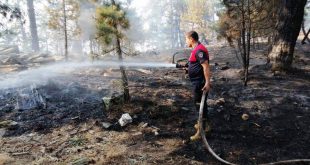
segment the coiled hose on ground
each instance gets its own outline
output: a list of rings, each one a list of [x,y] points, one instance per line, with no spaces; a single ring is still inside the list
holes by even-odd
[[[206,136],[205,131],[204,131],[202,126],[203,124],[202,117],[203,119],[203,109],[206,97],[206,91],[204,91],[202,97],[200,105],[199,114],[198,122],[201,136],[204,144],[210,154],[220,162],[224,164],[233,165],[238,165],[233,163],[232,163],[225,160],[218,156],[213,150],[210,146],[206,138]],[[259,164],[262,165],[279,165],[284,164],[301,163],[310,163],[310,159],[296,159],[294,160],[290,160],[275,162],[271,163]]]

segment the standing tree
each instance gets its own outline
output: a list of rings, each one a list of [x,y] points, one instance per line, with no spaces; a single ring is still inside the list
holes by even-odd
[[[202,35],[200,36],[204,36],[204,40],[206,37],[211,38],[213,37],[212,31],[212,27],[215,21],[215,15],[217,11],[216,6],[220,5],[218,3],[220,2],[213,0],[207,0],[209,1],[203,0],[185,0],[185,10],[182,14],[181,19],[181,24],[183,29],[188,29],[186,30],[187,32],[189,28],[196,31]]]
[[[256,8],[252,7],[257,5],[251,2],[251,0],[241,0],[237,2],[232,2],[224,1],[224,5],[226,6],[227,10],[225,14],[221,15],[220,26],[220,35],[226,38],[229,42],[232,47],[235,47],[236,44],[238,49],[237,57],[239,61],[238,55],[240,55],[242,60],[241,60],[243,68],[244,76],[244,86],[247,86],[248,79],[248,75],[249,71],[248,71],[250,59],[250,53],[251,47],[250,43],[253,31],[252,25],[253,23],[253,19]]]
[[[63,24],[65,39],[65,56],[67,62],[68,59],[68,36],[67,32],[68,34],[67,27],[67,21],[66,6],[66,1],[64,0],[62,2],[63,6],[62,4],[63,10]]]
[[[111,4],[108,4],[102,7],[97,8],[96,14],[97,34],[100,40],[102,40],[105,44],[110,45],[114,40],[114,43],[115,49],[118,55],[119,60],[122,64],[123,60],[121,44],[121,41],[125,35],[122,33],[122,29],[128,29],[129,27],[129,21],[126,17],[126,13],[122,10],[119,4],[116,4],[114,0],[111,0]],[[128,81],[124,66],[120,66],[120,69],[122,77],[122,84],[124,95],[124,100],[125,102],[129,102],[130,98],[129,92]]]
[[[36,52],[40,51],[39,44],[39,40],[38,36],[36,20],[34,7],[33,2],[33,0],[27,0],[28,14],[29,16],[30,26],[32,46],[32,50]]]
[[[80,12],[80,9],[79,2],[75,0],[63,0],[60,2],[57,0],[48,0],[49,3],[48,12],[50,16],[48,23],[49,28],[61,32],[64,37],[64,44],[65,52],[64,52],[66,60],[68,60],[68,50],[69,38],[74,38],[72,37],[77,36],[80,34],[80,30],[78,26],[78,20]]]
[[[183,13],[185,8],[185,4],[184,1],[176,0],[170,0],[169,4],[169,8],[167,16],[168,16],[168,24],[170,27],[170,31],[169,36],[171,48],[179,48],[184,46],[183,37],[184,39],[184,37],[181,30],[181,13]]]
[[[274,43],[271,51],[269,55],[269,58],[272,64],[272,71],[284,71],[290,69],[293,61],[293,56],[296,43],[301,27],[304,15],[304,10],[307,0],[281,0],[281,3],[279,3],[278,10],[277,18],[276,33]]]
[[[251,43],[251,39],[253,39],[253,48],[255,48],[255,38],[257,39],[268,38],[268,45],[272,43],[272,39],[274,38],[275,34],[277,6],[281,4],[279,0],[263,0],[259,1],[251,0],[238,0],[240,1],[222,0],[226,8],[226,12],[220,15],[219,28],[219,36],[227,39],[231,46],[239,48],[236,52],[238,60],[242,62],[244,71],[244,85],[247,85],[248,75],[248,70],[250,57]],[[242,59],[243,60],[239,60],[239,53]]]

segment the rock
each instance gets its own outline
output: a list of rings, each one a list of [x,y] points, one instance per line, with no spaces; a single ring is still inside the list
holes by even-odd
[[[18,125],[18,123],[14,121],[10,120],[5,120],[7,121],[1,121],[0,124],[0,128],[7,128]]]
[[[32,86],[29,88],[25,88],[19,91],[17,98],[17,102],[15,106],[15,109],[18,110],[27,110],[41,108],[46,108],[46,102],[43,98],[41,94],[39,92],[35,87],[36,86]]]
[[[110,96],[107,96],[102,98],[104,105],[107,111],[108,110],[109,110],[112,105],[118,105],[123,104],[124,100],[123,99],[123,95],[118,93],[114,93]]]
[[[216,100],[215,104],[216,102],[216,105],[221,105],[225,104],[225,99],[223,98],[219,98],[221,99]]]
[[[241,118],[245,121],[247,121],[249,119],[249,115],[247,114],[243,114]]]
[[[102,126],[106,129],[108,129],[113,125],[111,123],[107,122],[102,122]]]
[[[131,116],[127,113],[125,113],[125,115],[124,113],[120,119],[119,118],[119,123],[122,127],[132,122],[132,120]]]
[[[5,135],[6,131],[5,129],[0,129],[0,138],[1,138]]]
[[[103,97],[102,99],[105,107],[107,111],[108,110],[109,110],[110,107],[111,97]]]

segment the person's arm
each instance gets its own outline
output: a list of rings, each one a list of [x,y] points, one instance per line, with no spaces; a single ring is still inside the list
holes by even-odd
[[[211,73],[210,75],[209,61],[209,57],[208,53],[202,51],[198,51],[196,54],[196,57],[199,61],[203,68],[203,72],[205,79],[205,85],[202,89],[203,91],[207,91],[207,93],[210,89],[210,79]]]
[[[207,92],[209,91],[211,86],[209,85],[211,85],[210,82],[210,78],[211,74],[210,73],[209,63],[210,62],[206,61],[201,64],[203,68],[204,78],[205,76],[205,82],[206,80],[204,87],[203,86],[202,90]]]

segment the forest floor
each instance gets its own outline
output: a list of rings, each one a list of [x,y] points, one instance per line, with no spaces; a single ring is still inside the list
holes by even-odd
[[[184,143],[195,131],[193,127],[197,119],[197,113],[191,100],[190,83],[184,76],[184,71],[172,68],[144,68],[143,70],[129,69],[128,74],[131,98],[131,102],[123,105],[112,105],[109,110],[103,108],[102,98],[110,92],[101,86],[112,80],[113,88],[118,89],[117,82],[113,80],[119,77],[117,70],[101,70],[97,68],[90,68],[86,70],[72,72],[71,76],[66,75],[60,76],[43,85],[37,86],[37,90],[46,100],[47,104],[45,108],[29,110],[16,110],[8,105],[16,101],[13,90],[1,91],[0,104],[0,122],[7,121],[13,122],[7,126],[0,126],[0,164],[215,164],[220,164],[208,152],[201,141],[196,142]],[[241,68],[232,49],[226,46],[210,46],[212,78],[212,88],[208,97],[209,114],[212,130],[207,136],[208,141],[215,152],[228,161],[239,164],[257,164],[292,159],[310,158],[310,95],[310,80],[309,73],[310,49],[309,45],[297,45],[294,64],[298,69],[291,73],[272,73],[266,63],[266,57],[262,51],[257,50],[251,54],[250,80],[246,88],[241,79]],[[133,118],[133,122],[124,127],[112,127],[106,130],[103,126],[103,122],[115,123],[125,113],[129,113]],[[250,115],[248,120],[241,119],[243,114]]]

